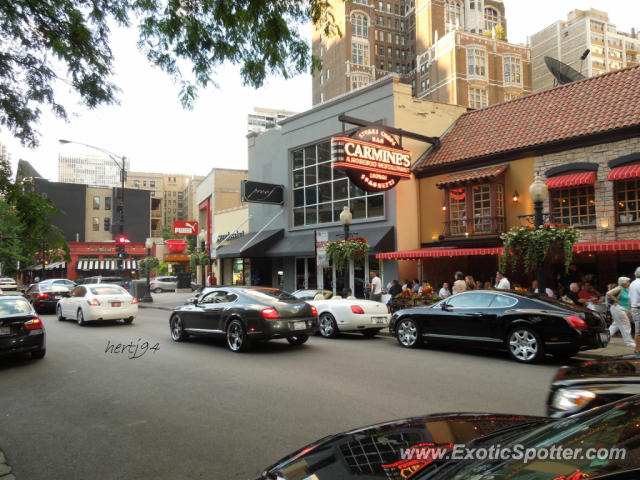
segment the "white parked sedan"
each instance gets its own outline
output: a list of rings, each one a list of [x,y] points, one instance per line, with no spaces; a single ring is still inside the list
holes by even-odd
[[[55,307],[58,320],[75,319],[79,325],[85,325],[87,321],[106,320],[115,320],[122,319],[127,324],[131,324],[138,312],[138,300],[130,295],[125,289],[117,285],[109,284],[89,284],[76,286],[68,297],[62,298]]]
[[[317,309],[319,318],[319,332],[323,337],[332,338],[336,336],[341,332],[359,332],[368,337],[373,337],[381,330],[388,327],[391,316],[389,309],[384,303],[369,300],[355,299],[343,299],[337,296],[333,296],[331,291],[325,290],[314,290],[307,289],[294,291],[293,295],[306,301]]]

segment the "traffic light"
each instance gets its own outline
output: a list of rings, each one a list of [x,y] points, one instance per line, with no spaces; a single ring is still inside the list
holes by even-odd
[[[124,235],[119,235],[116,239],[116,245],[117,257],[120,259],[125,259],[129,257],[129,256],[126,252],[126,244],[130,242],[129,241],[128,238]]]

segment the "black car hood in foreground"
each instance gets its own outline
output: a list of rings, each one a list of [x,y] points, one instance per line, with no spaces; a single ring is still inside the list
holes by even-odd
[[[537,423],[547,421],[545,417],[524,416],[499,414],[452,413],[431,415],[400,420],[365,427],[326,437],[305,447],[282,459],[264,471],[257,479],[262,480],[316,480],[357,479],[362,480],[377,479],[408,479],[419,473],[428,464],[403,461],[402,452],[406,449],[427,444],[445,447],[450,444],[465,444],[479,437],[488,435],[499,430],[533,422]]]

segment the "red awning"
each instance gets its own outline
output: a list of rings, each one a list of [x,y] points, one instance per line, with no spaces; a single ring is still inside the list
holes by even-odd
[[[596,177],[596,172],[592,171],[588,172],[582,172],[548,178],[545,183],[549,189],[554,189],[577,186],[584,185],[594,185]]]
[[[483,168],[458,172],[446,176],[440,181],[436,185],[439,189],[449,185],[462,184],[477,181],[484,181],[499,176],[507,170],[508,165],[500,165],[486,168]]]
[[[607,180],[612,181],[630,179],[636,178],[640,178],[640,164],[635,164],[633,165],[629,165],[617,167],[612,169],[607,177]]]
[[[640,250],[640,240],[630,240],[628,241],[593,242],[581,242],[574,244],[573,250],[577,253],[590,252],[625,251],[631,251]]]
[[[494,248],[427,248],[415,250],[381,253],[376,255],[376,259],[410,260],[415,260],[423,258],[445,257],[464,256],[491,255],[502,255],[503,247],[496,247]]]

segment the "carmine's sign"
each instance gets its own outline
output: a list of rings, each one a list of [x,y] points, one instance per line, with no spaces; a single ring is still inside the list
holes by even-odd
[[[331,138],[332,167],[342,169],[357,186],[366,191],[384,191],[394,187],[399,180],[410,178],[411,155],[409,151],[401,149],[397,141],[393,135],[381,128],[369,127],[358,130],[352,137],[335,137]]]

